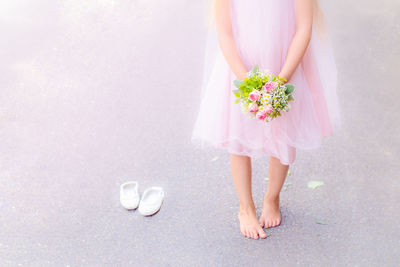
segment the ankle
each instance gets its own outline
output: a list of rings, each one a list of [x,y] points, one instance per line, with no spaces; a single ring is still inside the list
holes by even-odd
[[[277,195],[272,195],[267,193],[264,198],[264,202],[270,202],[279,203],[279,194]]]
[[[240,213],[245,214],[253,213],[255,212],[255,208],[254,204],[240,204],[239,211]]]

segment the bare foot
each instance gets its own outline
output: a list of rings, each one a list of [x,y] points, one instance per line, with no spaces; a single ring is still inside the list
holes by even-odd
[[[259,219],[259,225],[266,228],[273,227],[280,225],[281,221],[281,217],[279,201],[279,197],[276,199],[269,199],[265,198],[264,201],[264,205],[262,213]]]
[[[255,208],[242,208],[241,206],[238,216],[240,223],[240,229],[242,234],[246,237],[252,238],[254,239],[258,239],[258,237],[265,238],[266,238],[266,234],[262,228],[259,224],[257,219],[256,212]]]

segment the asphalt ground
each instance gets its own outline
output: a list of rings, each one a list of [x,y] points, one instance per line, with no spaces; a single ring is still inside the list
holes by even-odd
[[[189,142],[199,102],[205,34],[205,1],[164,0],[152,1],[127,0],[49,1],[8,0],[0,3],[1,36],[0,41],[0,218],[0,266],[398,266],[400,259],[399,203],[400,117],[398,80],[400,65],[400,3],[393,1],[321,1],[328,23],[339,74],[338,92],[343,116],[343,130],[326,140],[321,148],[315,151],[298,151],[296,162],[291,166],[285,189],[281,193],[282,224],[266,231],[270,236],[266,239],[252,240],[241,236],[237,217],[238,201],[229,168],[229,156],[225,151],[215,149],[199,150]],[[128,180],[138,180],[141,194],[148,186],[162,186],[165,191],[164,204],[158,213],[150,217],[143,217],[136,211],[125,211],[119,203],[119,185]],[[261,212],[263,196],[267,185],[268,158],[253,160],[253,193],[258,216]],[[323,181],[323,185],[313,189],[307,186],[308,181]]]

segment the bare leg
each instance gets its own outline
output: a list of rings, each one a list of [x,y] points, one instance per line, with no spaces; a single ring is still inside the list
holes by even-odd
[[[271,156],[270,161],[268,175],[269,178],[267,191],[264,198],[264,204],[263,211],[259,219],[260,226],[265,228],[278,226],[281,222],[281,218],[279,200],[279,196],[280,192],[285,180],[288,171],[289,165],[285,165],[281,164],[280,160],[276,158]]]
[[[231,169],[234,183],[239,199],[240,203],[240,207],[238,217],[240,221],[240,230],[244,236],[256,239],[260,236],[262,238],[266,238],[266,235],[264,231],[257,220],[256,211],[252,196],[251,181],[251,161],[250,157],[231,154]]]

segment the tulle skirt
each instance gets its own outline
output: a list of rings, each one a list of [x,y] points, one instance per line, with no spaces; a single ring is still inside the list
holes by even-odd
[[[243,113],[239,104],[234,103],[235,97],[232,92],[234,88],[233,81],[237,78],[229,67],[218,45],[215,27],[212,27],[208,34],[204,72],[199,111],[197,116],[192,135],[192,142],[203,147],[211,146],[226,149],[229,153],[257,158],[266,155],[273,156],[280,159],[281,163],[287,165],[292,164],[296,157],[296,149],[315,149],[320,147],[323,138],[330,135],[340,127],[339,110],[336,93],[336,70],[331,49],[328,42],[323,43],[314,32],[308,48],[301,63],[292,76],[289,83],[295,84],[294,101],[290,102],[291,108],[289,112],[283,112],[281,116],[268,123],[254,119]],[[233,6],[232,12],[233,16],[232,21],[235,38],[238,48],[244,63],[249,71],[256,63],[262,69],[267,69],[278,75],[285,61],[290,42],[295,32],[295,25],[291,16],[284,17],[277,25],[279,30],[275,27],[246,30],[247,17],[241,13]],[[263,36],[276,36],[274,43],[269,43]],[[266,33],[255,39],[250,36],[258,36],[258,30]]]

